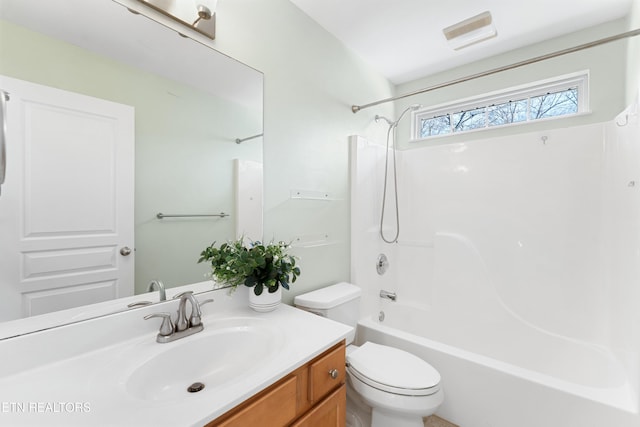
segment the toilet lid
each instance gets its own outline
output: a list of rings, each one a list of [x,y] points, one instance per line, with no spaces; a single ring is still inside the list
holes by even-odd
[[[353,374],[362,381],[374,387],[397,394],[416,395],[426,395],[434,393],[439,389],[440,375],[431,365],[414,355],[399,349],[368,342],[346,356],[347,362]]]

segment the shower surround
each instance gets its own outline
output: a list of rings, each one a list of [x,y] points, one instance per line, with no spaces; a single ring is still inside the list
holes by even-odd
[[[435,139],[434,145],[398,152],[400,235],[397,244],[383,244],[379,236],[380,207],[384,173],[384,147],[355,136],[351,138],[352,281],[364,289],[362,312],[368,314],[359,324],[359,339],[398,346],[427,359],[442,375],[446,401],[438,414],[462,427],[601,426],[630,427],[640,425],[638,388],[640,379],[640,131],[636,107],[631,107],[612,122],[486,139],[470,133],[468,142],[451,144]],[[390,268],[382,277],[376,273],[375,262],[381,252],[389,256]],[[386,234],[394,233],[393,205],[387,205]],[[380,289],[398,293],[396,303],[378,298]]]

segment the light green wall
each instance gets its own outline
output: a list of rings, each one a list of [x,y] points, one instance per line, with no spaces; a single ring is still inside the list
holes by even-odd
[[[143,292],[152,278],[163,280],[168,287],[202,281],[207,270],[206,266],[196,264],[201,250],[215,239],[224,240],[234,237],[233,220],[179,221],[155,219],[157,212],[171,213],[230,212],[233,216],[232,173],[232,158],[262,160],[261,143],[234,144],[235,138],[261,128],[262,114],[225,100],[203,94],[200,90],[165,79],[0,20],[0,74],[133,106],[135,110],[135,138],[136,142],[135,189],[136,291]],[[10,41],[20,40],[19,45]]]
[[[426,144],[459,142],[478,137],[483,138],[562,127],[582,125],[610,120],[626,106],[625,99],[627,91],[624,84],[626,72],[627,40],[607,44],[470,81],[457,85],[412,97],[398,102],[396,107],[399,112],[411,104],[418,103],[428,106],[455,101],[494,91],[584,70],[590,70],[590,104],[591,114],[558,120],[547,121],[497,129],[491,129],[412,143],[407,142],[410,136],[410,120],[403,120],[398,129],[398,141],[403,148],[415,148]],[[462,77],[489,70],[592,41],[626,31],[627,21],[622,19],[516,50],[397,86],[398,94],[409,92]]]

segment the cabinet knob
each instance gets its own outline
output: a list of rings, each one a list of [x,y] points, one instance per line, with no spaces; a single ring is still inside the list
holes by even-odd
[[[332,379],[337,379],[339,375],[339,371],[337,369],[333,369],[329,371],[329,374]]]

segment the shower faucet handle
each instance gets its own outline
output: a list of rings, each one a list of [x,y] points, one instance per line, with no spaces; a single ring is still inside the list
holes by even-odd
[[[389,262],[387,256],[384,254],[380,254],[377,259],[376,264],[376,270],[379,276],[380,275],[384,275],[389,267]]]

